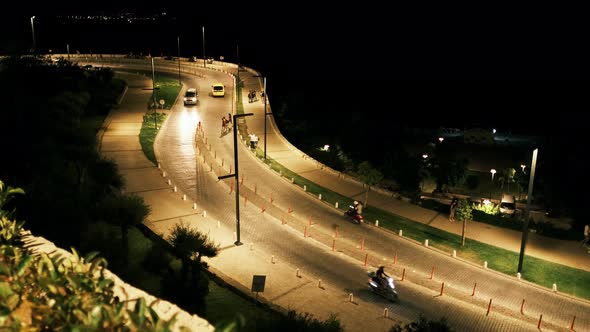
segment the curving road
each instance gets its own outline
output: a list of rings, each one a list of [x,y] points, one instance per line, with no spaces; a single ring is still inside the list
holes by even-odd
[[[392,320],[407,321],[415,320],[420,312],[431,318],[446,316],[450,325],[459,331],[518,331],[537,330],[539,315],[543,314],[543,330],[565,330],[570,327],[572,315],[576,315],[576,331],[590,331],[590,305],[586,302],[544,289],[462,261],[375,227],[355,225],[346,221],[339,212],[314,198],[264,166],[243,144],[238,144],[240,173],[244,178],[241,192],[249,199],[241,198],[241,239],[245,246],[233,247],[235,224],[235,198],[230,186],[232,180],[217,181],[222,162],[227,174],[230,161],[233,166],[233,135],[222,135],[219,129],[222,116],[232,111],[231,95],[221,98],[210,97],[207,93],[214,82],[223,82],[231,92],[233,78],[222,72],[195,68],[202,76],[183,75],[184,87],[196,87],[200,94],[199,105],[184,107],[180,101],[174,106],[156,141],[156,153],[162,166],[183,193],[198,205],[197,213],[205,218],[186,216],[186,221],[207,232],[224,247],[219,257],[210,260],[210,264],[228,277],[248,288],[252,272],[258,268],[268,276],[267,287],[281,289],[278,293],[266,292],[266,299],[285,307],[289,306],[323,316],[336,311],[347,330],[361,331],[368,327],[386,331]],[[385,264],[389,273],[396,277],[401,303],[392,305],[366,290],[366,267],[364,261],[373,266]],[[321,279],[330,294],[318,295],[307,286]],[[272,256],[281,263],[269,267],[260,263],[254,256]],[[258,128],[263,120],[262,112],[246,119],[246,125]],[[287,271],[304,270],[305,278],[288,282]],[[254,87],[252,73],[241,72],[246,87]],[[279,134],[269,125],[269,140],[280,141]],[[199,135],[195,146],[195,129],[200,121],[204,129],[204,135]],[[338,232],[335,253],[330,248],[336,228]],[[388,308],[389,320],[378,317],[384,307]],[[164,225],[166,219],[153,215],[152,222]],[[525,315],[521,315],[519,310],[523,299],[527,299]],[[486,314],[490,299],[494,299],[492,313]],[[445,282],[444,296],[440,296],[441,282]],[[350,294],[354,294],[354,306],[347,300]],[[471,296],[475,282],[477,286],[476,296]],[[261,106],[245,104],[246,109]],[[391,259],[397,255],[396,265]],[[333,298],[342,299],[335,304]],[[292,208],[293,213],[284,213]]]

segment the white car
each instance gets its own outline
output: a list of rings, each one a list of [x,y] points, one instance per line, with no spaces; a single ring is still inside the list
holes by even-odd
[[[510,216],[514,216],[516,209],[515,199],[514,195],[506,194],[502,194],[502,196],[499,210],[501,214],[507,215]]]
[[[198,100],[197,98],[198,94],[195,88],[190,88],[186,90],[184,97],[184,105],[196,105]]]

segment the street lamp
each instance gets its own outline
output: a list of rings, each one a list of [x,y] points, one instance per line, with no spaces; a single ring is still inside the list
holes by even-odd
[[[267,115],[273,114],[271,113],[267,113],[267,103],[266,82],[266,77],[264,76],[253,76],[256,77],[263,77],[263,85],[264,105],[264,160],[266,160],[266,155],[267,147],[266,149],[267,143],[266,145],[267,137]]]
[[[178,58],[178,77],[179,85],[181,85],[181,72],[180,55],[180,38],[181,37],[177,36],[177,40]]]
[[[495,175],[497,171],[495,169],[491,169],[490,171],[491,175],[491,180],[493,183],[494,175]]]
[[[521,243],[521,247],[519,257],[518,268],[517,272],[520,273],[522,272],[522,268],[523,262],[526,243],[528,235],[529,220],[530,206],[532,198],[533,185],[536,166],[536,162],[538,154],[538,148],[533,151],[528,191],[527,198],[527,203],[525,213],[525,219],[523,225],[523,231]]]
[[[236,191],[235,189],[236,212],[236,236],[237,234],[236,242],[233,243],[238,246],[243,244],[240,240],[240,224],[239,201],[239,171],[238,162],[237,139],[237,118],[242,117],[248,116],[252,116],[254,113],[246,113],[244,114],[237,114],[233,115],[233,131],[234,153],[234,165],[235,173],[222,176],[219,176],[218,179],[220,180],[231,177],[235,177],[235,183]]]
[[[522,164],[520,166],[522,169],[523,174],[526,167],[526,165]]]
[[[444,140],[444,138],[443,137],[439,137],[438,139],[441,144]]]
[[[152,101],[154,109],[154,122],[156,131],[158,129],[157,122],[157,113],[156,94],[155,96],[156,90],[155,84],[155,80],[154,61],[152,56],[151,59],[152,79],[152,93],[153,101]]]
[[[204,68],[206,68],[205,50],[205,30],[203,25],[202,30],[202,38],[203,50],[203,54]]]
[[[33,48],[33,52],[37,51],[36,50],[36,42],[35,37],[34,22],[35,16],[33,16],[30,18],[32,30]]]

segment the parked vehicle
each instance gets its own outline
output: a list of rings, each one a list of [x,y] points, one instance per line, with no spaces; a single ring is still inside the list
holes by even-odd
[[[505,194],[505,192],[502,196],[500,205],[499,209],[500,213],[506,215],[510,216],[514,216],[516,209],[515,195]]]

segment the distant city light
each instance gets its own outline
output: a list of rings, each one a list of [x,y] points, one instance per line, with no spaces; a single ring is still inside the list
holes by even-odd
[[[496,133],[496,129],[494,129],[492,131],[494,135]]]
[[[427,154],[423,154],[422,157],[422,158],[427,159],[428,157],[428,155]]]
[[[441,144],[444,140],[444,138],[443,137],[439,137],[438,139]]]
[[[330,145],[327,144],[325,145],[321,148],[320,149],[320,150],[328,152],[326,151],[329,151]]]

